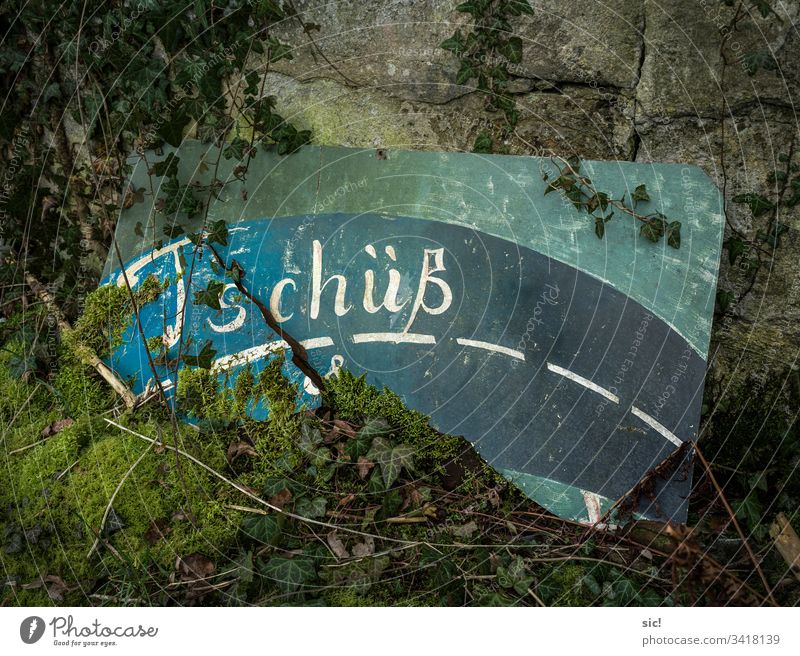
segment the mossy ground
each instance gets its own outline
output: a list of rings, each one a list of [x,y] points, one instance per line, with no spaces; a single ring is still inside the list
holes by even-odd
[[[3,467],[0,500],[3,545],[0,554],[6,583],[13,583],[2,594],[20,604],[50,604],[45,588],[23,589],[42,575],[59,575],[71,589],[64,602],[87,603],[87,595],[115,572],[131,569],[147,572],[149,568],[172,569],[177,556],[227,547],[236,539],[240,514],[223,506],[232,500],[229,488],[189,461],[178,462],[173,451],[153,448],[150,444],[103,421],[115,400],[92,371],[64,352],[61,369],[50,384],[25,382],[12,375],[7,363],[14,351],[0,355],[0,419],[3,423]],[[121,480],[125,480],[114,500],[113,509],[125,527],[106,537],[124,559],[123,563],[107,548],[91,558],[87,557],[112,494]],[[164,432],[171,424],[159,412],[142,412],[117,419],[137,433],[172,443],[173,436]],[[187,425],[179,425],[177,439],[180,446],[214,468],[225,468],[224,451],[207,448],[199,434]],[[41,431],[65,416],[76,422],[44,440]],[[152,526],[160,521],[171,526],[165,539],[147,539]],[[128,475],[137,458],[148,452]]]
[[[74,340],[77,335],[100,352],[113,346],[129,320],[126,290],[103,288],[87,302],[87,315],[58,349],[56,372],[19,375],[19,362],[27,362],[25,340],[8,341],[0,353],[0,418],[4,467],[0,476],[0,557],[4,577],[0,601],[15,604],[169,603],[389,605],[510,605],[540,603],[555,605],[698,603],[691,593],[670,587],[669,560],[656,566],[605,534],[600,541],[588,540],[586,529],[545,514],[488,467],[462,438],[436,433],[423,415],[405,408],[397,394],[375,389],[346,371],[328,381],[323,406],[317,413],[296,412],[297,390],[282,376],[283,357],[272,360],[257,376],[246,366],[221,384],[210,370],[183,368],[178,378],[178,410],[203,428],[173,418],[155,401],[128,412],[84,359]],[[736,405],[720,409],[704,444],[756,545],[766,545],[766,522],[781,510],[796,524],[799,493],[796,471],[800,457],[790,401],[780,413],[765,393],[743,414]],[[701,496],[693,503],[698,533],[715,530],[714,515]],[[766,547],[764,563],[773,582],[782,578],[780,559]],[[246,413],[260,402],[270,407],[269,421],[248,420]],[[157,284],[138,300],[145,303],[158,295]],[[782,599],[797,599],[796,589],[785,587]],[[175,453],[173,445],[208,467]],[[116,310],[113,320],[103,311],[103,303]],[[113,496],[113,514],[102,522]],[[554,548],[557,558],[538,558]],[[98,549],[90,552],[100,529]]]

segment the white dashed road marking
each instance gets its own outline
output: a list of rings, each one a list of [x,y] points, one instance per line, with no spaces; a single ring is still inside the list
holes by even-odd
[[[457,338],[456,341],[459,345],[468,346],[502,354],[524,361],[525,359],[524,353],[520,351],[488,342],[462,338]]]
[[[614,403],[619,403],[619,397],[604,388],[585,378],[568,370],[548,362],[546,367],[551,371],[567,378],[601,395]]]
[[[435,344],[436,340],[433,335],[410,333],[375,332],[377,333],[361,333],[352,335],[354,343],[387,342],[396,344],[401,343]]]
[[[221,357],[214,361],[213,366],[213,370],[224,370],[248,363],[262,358],[281,349],[289,349],[288,343],[283,340],[279,340],[270,342]],[[333,340],[329,337],[320,337],[301,341],[300,344],[307,350],[326,347],[333,345]]]
[[[677,446],[682,446],[683,442],[673,433],[652,417],[634,406],[631,407],[631,412],[645,423],[663,436]]]

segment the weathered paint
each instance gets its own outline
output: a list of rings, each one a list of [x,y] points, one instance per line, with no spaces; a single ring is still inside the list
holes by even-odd
[[[633,221],[614,219],[603,242],[597,240],[590,222],[552,194],[544,198],[539,168],[550,164],[537,159],[430,153],[377,153],[334,148],[308,148],[286,159],[260,154],[251,165],[248,182],[233,181],[210,207],[210,219],[224,218],[231,225],[229,243],[221,254],[242,264],[251,290],[271,307],[288,332],[304,343],[313,365],[325,375],[343,366],[399,393],[410,406],[431,416],[431,423],[441,431],[466,435],[488,461],[516,481],[533,499],[563,515],[589,522],[683,441],[696,438],[721,232],[717,193],[697,169],[595,162],[590,164],[597,186],[619,196],[622,189],[644,182],[655,200],[651,208],[684,222],[683,246],[679,251],[642,240]],[[170,324],[165,335],[174,346],[181,332],[199,344],[211,338],[219,355],[214,367],[222,380],[247,361],[258,370],[285,345],[229,287],[220,313],[188,303],[185,325]],[[146,227],[143,238],[134,237],[136,221],[146,225],[153,197],[123,212],[117,236],[134,285],[150,272],[176,281],[142,317],[149,330],[161,335],[165,316],[174,317],[187,293],[176,275],[181,253],[191,262],[193,245],[186,239],[153,245],[163,226]],[[641,515],[681,520],[685,515],[690,479],[682,473],[660,487],[657,501]],[[131,329],[124,346],[112,355],[112,365],[127,375],[139,372],[134,388],[142,389],[149,377],[144,347]],[[201,163],[200,181],[206,181],[216,162],[199,144],[186,144],[180,151],[183,180]],[[284,372],[301,387],[306,404],[316,404],[316,388],[288,363]],[[195,260],[193,282],[201,288],[217,276],[206,260]],[[678,214],[678,189],[691,190],[693,214]],[[132,173],[132,187],[150,190],[143,165]],[[121,284],[118,264],[109,263],[108,281]],[[224,180],[231,165],[223,162],[217,175]]]
[[[655,246],[639,235],[639,223],[627,216],[614,217],[607,227],[605,240],[597,241],[591,221],[556,194],[543,195],[542,169],[555,170],[549,160],[543,158],[412,151],[384,151],[379,159],[374,150],[308,146],[289,158],[262,152],[252,161],[248,182],[241,183],[233,177],[234,161],[217,160],[215,147],[187,141],[181,148],[181,179],[208,183],[217,168],[217,178],[228,183],[217,201],[212,201],[208,217],[234,222],[256,218],[362,212],[410,217],[460,225],[525,246],[585,272],[628,295],[674,328],[703,358],[707,357],[724,218],[722,202],[719,192],[699,167],[671,164],[585,161],[582,166],[598,188],[616,197],[631,192],[639,184],[645,183],[653,200],[641,206],[646,211],[658,211],[683,223],[681,249],[671,249],[664,240]],[[149,248],[155,238],[148,225],[149,203],[141,203],[124,212],[126,223],[142,222],[146,236],[140,239],[129,230],[118,235],[125,258]],[[131,185],[148,193],[152,185],[146,171],[159,157],[134,161]],[[155,240],[162,238],[162,223],[156,222]],[[158,177],[153,182],[158,193]]]

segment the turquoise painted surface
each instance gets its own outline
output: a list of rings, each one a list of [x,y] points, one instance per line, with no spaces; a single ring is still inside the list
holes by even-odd
[[[720,193],[700,169],[678,165],[619,162],[583,162],[584,169],[599,189],[617,197],[644,182],[653,200],[642,208],[646,211],[658,211],[683,224],[681,250],[670,249],[665,242],[655,245],[638,236],[638,223],[628,216],[617,217],[608,225],[604,242],[596,239],[591,221],[555,194],[543,196],[542,170],[554,170],[548,159],[408,151],[384,151],[320,147],[307,147],[287,158],[259,151],[244,182],[234,178],[235,161],[220,159],[216,147],[185,141],[180,150],[180,181],[208,184],[214,176],[227,183],[217,199],[211,198],[208,217],[235,223],[258,217],[278,217],[341,213],[399,215],[466,226],[523,245],[583,271],[626,294],[672,326],[705,360],[709,341],[724,220]],[[164,217],[151,209],[162,179],[149,177],[147,170],[174,150],[168,147],[164,152],[131,159],[130,186],[145,199],[122,212],[117,237],[125,261],[152,249],[163,237]],[[508,470],[503,473],[535,500],[563,515],[581,522],[590,520],[583,490],[548,479]],[[291,242],[285,249],[283,266],[289,271],[296,265]],[[198,230],[200,219],[182,221],[188,230]],[[105,267],[108,275],[120,265],[111,258]],[[599,497],[602,512],[613,502]]]
[[[652,200],[641,209],[660,212],[682,223],[682,247],[675,251],[663,241],[656,245],[639,236],[639,223],[627,216],[616,217],[608,224],[604,241],[597,240],[591,221],[556,194],[543,195],[542,170],[554,170],[549,160],[540,158],[411,151],[383,151],[309,146],[288,158],[260,151],[251,163],[246,182],[233,177],[234,160],[218,159],[216,148],[189,141],[181,147],[180,180],[209,183],[216,169],[216,178],[229,183],[210,205],[209,217],[234,223],[257,216],[278,217],[290,215],[370,212],[448,222],[510,240],[582,270],[638,301],[677,331],[703,358],[707,357],[724,221],[721,198],[717,189],[699,168],[672,164],[638,164],[627,162],[584,162],[584,171],[592,178],[597,189],[617,197],[644,182]],[[142,252],[162,236],[163,218],[156,214],[154,226],[149,211],[161,179],[150,179],[146,170],[172,150],[166,148],[163,155],[132,159],[131,185],[143,191],[146,199],[121,214],[126,229],[117,232],[125,260]],[[130,227],[140,221],[144,237],[137,236]],[[287,248],[285,264],[291,268],[292,248]]]
[[[522,490],[527,495],[545,508],[557,508],[558,515],[564,518],[583,523],[595,523],[599,517],[590,517],[589,506],[592,502],[587,500],[585,491],[573,486],[554,480],[525,473],[510,469],[499,470],[502,476]],[[614,501],[600,495],[594,495],[597,505],[598,514],[600,518],[613,507]]]

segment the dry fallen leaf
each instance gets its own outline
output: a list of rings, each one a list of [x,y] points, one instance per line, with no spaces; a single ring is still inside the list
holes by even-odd
[[[465,524],[457,526],[453,526],[448,530],[454,537],[465,538],[463,539],[469,538],[478,530],[478,526],[476,522],[471,520]]]
[[[345,506],[351,503],[356,499],[356,495],[351,493],[340,499],[337,505],[340,506]]]
[[[62,579],[55,575],[44,575],[30,583],[22,586],[23,589],[37,589],[45,586],[49,598],[54,601],[63,601],[64,594],[71,590]]]
[[[499,493],[496,489],[492,488],[487,494],[487,498],[491,506],[496,509],[500,506],[501,501]]]
[[[42,430],[41,437],[45,438],[49,437],[74,424],[74,420],[71,418],[66,418],[59,420],[55,421],[48,426]]]
[[[230,444],[227,450],[227,458],[229,463],[233,463],[238,458],[243,455],[254,456],[256,455],[255,449],[249,443],[242,441],[238,441]]]
[[[335,556],[340,559],[349,557],[349,553],[341,539],[338,536],[335,531],[331,531],[327,536],[327,542]]]
[[[284,488],[271,497],[270,504],[282,510],[286,503],[288,503],[292,498],[292,493],[288,488]]]
[[[366,478],[370,471],[374,467],[374,463],[362,456],[360,456],[357,463],[356,468],[359,476],[362,480]]]
[[[789,522],[785,514],[781,512],[777,516],[770,527],[769,532],[774,541],[776,548],[797,579],[800,580],[800,539]]]
[[[179,558],[177,564],[178,571],[184,580],[188,580],[205,579],[214,571],[215,567],[211,560],[201,554],[193,554],[184,559]]]
[[[348,422],[336,418],[333,422],[335,429],[342,435],[348,438],[351,438],[355,436],[356,432],[355,428]]]
[[[363,543],[358,543],[353,546],[352,551],[354,557],[364,557],[372,555],[375,551],[375,546],[373,537],[367,537]]]
[[[172,530],[167,519],[161,518],[163,519],[153,520],[143,536],[150,546],[155,545],[159,540],[164,539],[172,532]]]

